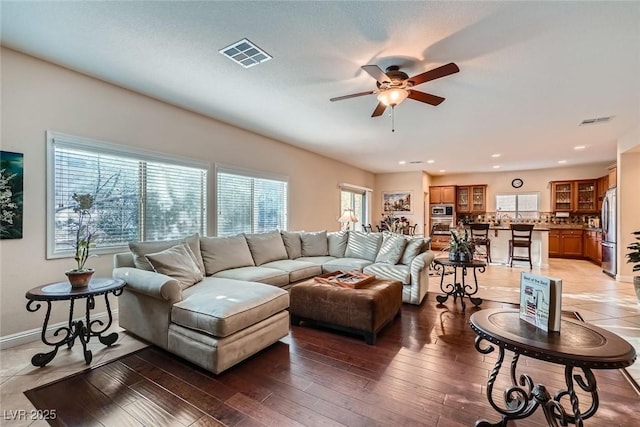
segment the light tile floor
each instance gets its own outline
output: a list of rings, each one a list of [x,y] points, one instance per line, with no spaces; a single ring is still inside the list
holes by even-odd
[[[602,273],[600,268],[589,262],[576,260],[551,259],[549,269],[533,269],[534,273],[557,277],[563,279],[563,310],[578,311],[586,321],[614,332],[628,340],[640,354],[640,308],[631,283],[618,282]],[[44,420],[31,420],[33,406],[23,393],[27,390],[79,372],[88,368],[82,356],[81,347],[77,342],[72,350],[62,348],[54,360],[44,368],[33,367],[29,361],[36,352],[46,351],[46,346],[39,341],[0,351],[0,424],[9,426],[48,425]],[[525,266],[512,268],[491,264],[478,278],[480,282],[478,296],[488,300],[519,303],[519,276],[521,271],[530,271]],[[95,339],[88,346],[93,352],[92,367],[143,348],[146,344],[125,333],[120,333],[118,342],[110,347],[105,347]],[[640,384],[640,362],[636,363],[626,371]],[[430,291],[437,291],[439,283],[435,277],[430,281]],[[25,410],[26,417],[15,417],[18,410]],[[449,305],[454,303],[450,300],[445,303]],[[116,331],[122,331],[117,327],[112,327]]]

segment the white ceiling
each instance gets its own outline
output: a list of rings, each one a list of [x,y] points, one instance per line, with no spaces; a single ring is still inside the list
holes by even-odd
[[[567,166],[616,160],[616,140],[640,122],[640,2],[255,2],[1,2],[3,45],[232,124],[376,172],[424,170],[430,173],[487,172],[558,167],[558,160],[567,160]],[[364,64],[398,65],[411,76],[453,61],[462,69],[459,73],[418,86],[417,89],[447,98],[438,108],[408,99],[395,109],[395,134],[388,114],[370,118],[377,101],[374,95],[331,103],[328,98],[375,89],[375,80],[359,68]],[[218,53],[219,49],[246,37],[272,55],[274,59],[246,70]],[[583,119],[614,115],[609,123],[578,127]],[[398,165],[399,160],[425,162],[420,164]],[[575,145],[586,145],[586,150],[574,151]]]

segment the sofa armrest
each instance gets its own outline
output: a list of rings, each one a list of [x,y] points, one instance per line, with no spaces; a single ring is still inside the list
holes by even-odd
[[[428,250],[417,255],[412,261],[410,266],[411,284],[409,291],[406,295],[403,295],[403,302],[420,305],[428,291],[429,272],[429,268],[435,257],[435,252]]]
[[[159,273],[128,267],[121,267],[114,269],[112,274],[113,278],[124,280],[127,284],[126,289],[131,291],[149,296],[158,299],[164,300],[172,304],[182,300],[182,290],[179,281],[168,276]]]

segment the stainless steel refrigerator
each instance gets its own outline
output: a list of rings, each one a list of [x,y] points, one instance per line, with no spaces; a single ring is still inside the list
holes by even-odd
[[[608,190],[605,194],[603,202],[601,216],[602,238],[602,265],[603,271],[614,278],[617,272],[616,251],[616,188]]]

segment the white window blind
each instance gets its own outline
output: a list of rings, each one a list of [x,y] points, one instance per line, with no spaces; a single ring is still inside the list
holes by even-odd
[[[219,166],[216,174],[217,190],[217,235],[222,236],[243,233],[258,233],[277,229],[286,230],[288,222],[288,181],[284,178],[275,178],[253,173],[226,168]]]
[[[537,219],[539,215],[540,196],[539,193],[522,193],[520,194],[502,194],[496,195],[496,208],[498,216],[501,217],[507,216],[513,220],[520,219]]]
[[[50,169],[48,191],[48,258],[72,256],[75,241],[74,218],[72,194],[91,193],[95,198],[92,222],[96,237],[95,242],[97,252],[111,252],[126,245],[129,241],[146,240],[164,240],[182,237],[196,232],[206,235],[206,209],[208,164],[200,162],[199,166],[167,156],[156,154],[136,152],[125,147],[54,133],[48,131],[48,160]]]

